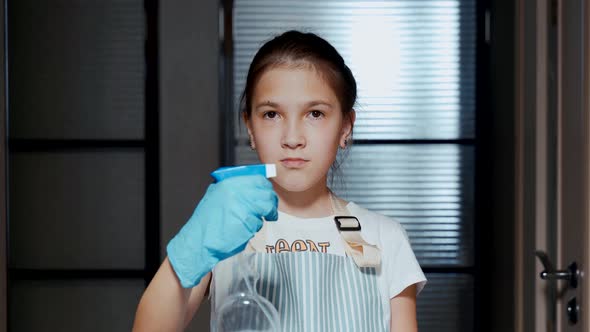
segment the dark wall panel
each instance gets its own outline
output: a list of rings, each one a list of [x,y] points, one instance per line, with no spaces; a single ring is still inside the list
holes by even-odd
[[[143,280],[104,280],[58,281],[23,281],[17,282],[12,286],[10,332],[47,331],[76,332],[131,331],[136,306],[144,287]]]
[[[8,36],[9,40],[10,136],[14,138],[91,139],[138,139],[144,136],[144,86],[145,70],[144,47],[146,18],[142,0],[104,1],[60,0],[55,1],[18,0],[9,2]]]
[[[139,151],[103,152],[97,151],[81,152],[21,153],[13,154],[10,163],[10,264],[12,268],[78,269],[117,269],[142,269],[144,265],[144,182],[143,153]]]

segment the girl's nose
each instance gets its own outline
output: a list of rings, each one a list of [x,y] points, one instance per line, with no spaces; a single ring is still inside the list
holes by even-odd
[[[293,121],[285,124],[285,126],[283,130],[283,134],[281,138],[281,146],[284,148],[294,149],[304,147],[305,145],[305,136],[303,131],[297,123]]]

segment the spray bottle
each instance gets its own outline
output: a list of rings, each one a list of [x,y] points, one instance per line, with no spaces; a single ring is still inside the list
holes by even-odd
[[[274,306],[265,298],[259,295],[255,288],[256,283],[259,278],[259,274],[253,268],[255,254],[239,253],[236,258],[237,260],[237,267],[241,276],[241,280],[233,285],[231,290],[232,294],[225,298],[219,307],[216,319],[216,325],[220,332],[255,332],[270,331],[274,332],[280,330],[280,322],[278,312]],[[273,164],[261,164],[259,165],[251,165],[231,167],[223,167],[211,173],[211,176],[218,182],[224,179],[235,176],[252,175],[259,174],[269,178],[276,176],[276,166]]]

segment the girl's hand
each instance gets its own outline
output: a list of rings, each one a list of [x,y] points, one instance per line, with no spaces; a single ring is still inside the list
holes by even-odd
[[[270,181],[264,177],[259,175],[252,176],[239,176],[226,179],[218,183],[211,184],[193,214],[177,235],[170,241],[167,247],[168,258],[183,287],[187,288],[195,286],[214,267],[217,262],[241,252],[247,243],[263,225],[262,217],[269,221],[276,221],[278,217],[277,209],[278,199]]]

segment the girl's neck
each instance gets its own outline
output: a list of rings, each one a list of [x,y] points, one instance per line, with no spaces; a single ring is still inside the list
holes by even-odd
[[[317,218],[329,216],[333,213],[331,199],[330,197],[331,193],[326,185],[318,185],[301,192],[297,192],[287,191],[275,184],[274,189],[278,196],[279,200],[279,210],[291,215],[303,218]]]

